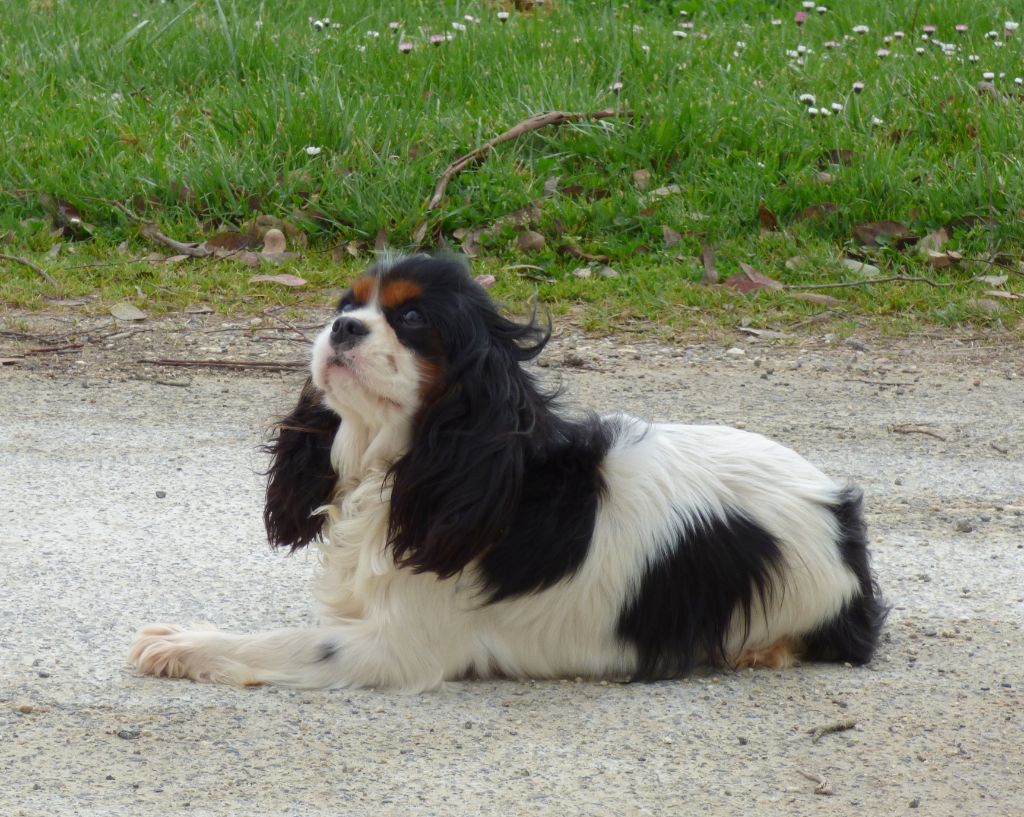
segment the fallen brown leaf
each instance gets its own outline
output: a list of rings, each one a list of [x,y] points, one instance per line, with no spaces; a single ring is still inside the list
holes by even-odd
[[[522,252],[534,252],[542,249],[545,245],[545,239],[543,235],[537,232],[530,230],[525,230],[517,235],[517,247]]]
[[[865,277],[876,276],[880,274],[880,269],[876,266],[864,262],[856,259],[844,258],[839,261],[841,265]]]
[[[265,257],[271,261],[271,256],[264,256],[258,253],[251,251],[243,251],[231,252],[219,251],[215,253],[215,257],[222,259],[240,263],[253,269],[259,268],[261,258]]]
[[[606,264],[610,261],[610,257],[606,255],[587,253],[573,243],[563,243],[556,250],[558,254],[577,258],[586,261]]]
[[[702,242],[702,247],[700,256],[704,272],[701,281],[702,285],[709,285],[716,284],[719,278],[715,258],[714,251],[711,245],[706,242]]]
[[[938,253],[949,239],[949,234],[945,227],[940,227],[921,238],[916,245],[916,249],[924,255],[930,251]]]
[[[838,211],[837,204],[830,202],[821,202],[823,203],[814,204],[804,208],[794,216],[794,221],[798,221],[819,218],[832,214]]]
[[[985,295],[999,298],[1015,300],[1024,300],[1024,293],[1016,293],[1003,290],[989,290],[984,292]]]
[[[40,195],[40,200],[50,213],[54,228],[60,231],[65,238],[74,241],[86,240],[92,237],[93,229],[92,225],[86,224],[79,210],[71,203],[63,199],[44,193]]]
[[[142,320],[148,317],[147,313],[141,310],[129,303],[118,303],[110,308],[111,315],[120,320],[131,321],[137,321]]]
[[[865,245],[877,247],[892,246],[901,249],[918,241],[918,237],[911,234],[908,228],[901,223],[889,220],[883,220],[853,226],[853,232],[857,239]]]
[[[204,242],[205,248],[211,251],[235,252],[254,247],[258,243],[257,239],[252,236],[236,231],[226,231],[212,236]]]
[[[926,255],[926,262],[931,269],[939,270],[947,268],[952,266],[959,262],[960,258],[959,254],[952,252],[939,252],[932,250],[927,250]]]
[[[667,225],[662,225],[663,247],[666,249],[676,246],[681,241],[682,235]]]
[[[1002,286],[1008,282],[1008,275],[980,275],[974,277],[973,281],[981,282],[989,285],[990,286]]]
[[[280,230],[275,228],[271,228],[264,233],[263,242],[263,254],[275,254],[284,253],[288,247],[284,233]]]
[[[833,149],[825,152],[819,158],[819,166],[823,168],[829,164],[849,166],[853,164],[855,155],[853,151],[849,149]]]
[[[766,288],[780,291],[784,286],[779,282],[764,275],[748,264],[740,262],[741,273],[735,275],[724,281],[724,285],[734,289],[744,294]]]
[[[760,230],[762,234],[778,230],[778,220],[776,216],[772,211],[768,209],[763,201],[759,203],[757,213],[760,226]]]
[[[289,274],[280,274],[276,275],[260,275],[249,277],[249,283],[258,283],[262,282],[275,283],[291,287],[300,287],[305,285],[307,281],[297,276]]]

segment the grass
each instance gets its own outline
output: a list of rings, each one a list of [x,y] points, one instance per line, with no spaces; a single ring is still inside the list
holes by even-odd
[[[1023,302],[984,296],[994,285],[971,281],[976,274],[1008,274],[1004,289],[1019,291],[1024,236],[1024,86],[1024,30],[1003,34],[1008,5],[987,0],[893,2],[852,0],[796,25],[800,2],[558,2],[501,22],[492,3],[327,1],[275,4],[220,0],[156,3],[107,0],[84,14],[69,0],[24,0],[0,5],[0,110],[0,252],[28,256],[62,282],[58,293],[27,268],[1,261],[0,303],[41,308],[54,296],[93,295],[96,309],[127,298],[159,313],[201,301],[226,311],[252,311],[269,302],[318,302],[370,256],[335,266],[329,249],[347,241],[365,249],[383,234],[392,246],[408,247],[424,221],[427,247],[480,228],[478,271],[495,274],[497,295],[516,304],[535,291],[559,313],[572,312],[588,329],[683,328],[695,324],[795,324],[823,310],[782,290],[748,294],[701,286],[701,246],[711,244],[723,279],[745,262],[786,285],[854,280],[835,260],[858,248],[856,225],[889,218],[920,235],[951,224],[949,244],[969,261],[933,272],[917,253],[882,246],[868,253],[883,275],[928,276],[950,287],[907,282],[834,290],[836,321],[872,316],[896,329],[918,323],[1015,325]],[[197,240],[266,212],[292,221],[311,238],[308,257],[285,268],[310,282],[301,292],[247,281],[251,271],[233,262],[131,263],[151,251],[116,200],[180,240]],[[436,180],[449,161],[543,109],[593,111],[616,108],[617,118],[547,128],[506,143],[452,180],[440,209],[425,209]],[[52,259],[44,254],[55,241],[53,209],[62,200],[76,207],[93,235]],[[494,222],[534,202],[540,206],[531,228],[547,238],[544,249],[518,252],[515,229]],[[618,278],[572,276],[581,261],[556,251],[566,243],[609,258]],[[780,230],[762,233],[757,215],[760,203],[777,217]],[[816,108],[842,111],[812,117],[799,95],[814,94]],[[799,218],[806,207],[835,204],[823,217]],[[996,93],[977,92],[985,72],[992,72]],[[665,226],[681,235],[677,246],[664,247]],[[938,29],[927,42],[921,39],[925,23]],[[806,260],[793,270],[784,263],[795,255]],[[319,31],[308,16],[332,20]],[[430,34],[453,36],[433,47]]]

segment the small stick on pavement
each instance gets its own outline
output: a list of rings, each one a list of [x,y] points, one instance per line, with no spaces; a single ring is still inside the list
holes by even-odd
[[[3,253],[0,253],[0,260],[5,260],[20,264],[34,271],[55,288],[60,289],[57,281],[42,268],[24,258]]]
[[[880,381],[861,378],[847,378],[845,382],[859,382],[877,386],[911,386],[918,385],[914,382],[900,381]]]
[[[831,783],[827,778],[802,770],[797,770],[800,775],[817,784],[814,790],[814,794],[829,796],[834,794],[833,788]]]
[[[816,744],[824,735],[849,730],[856,727],[858,721],[851,719],[840,721],[818,727],[813,728],[807,731],[812,737],[812,743]]]
[[[308,363],[304,361],[266,361],[244,360],[192,360],[170,359],[138,359],[137,362],[164,366],[207,368],[258,369],[282,371],[299,370],[308,367]]]
[[[906,434],[911,434],[915,433],[928,435],[945,442],[947,439],[941,435],[928,429],[907,425],[901,425],[899,426],[893,426],[890,430],[895,433]]]
[[[26,350],[26,354],[36,354],[57,353],[80,350],[84,347],[84,343],[71,343],[66,345],[47,347],[30,348]]]

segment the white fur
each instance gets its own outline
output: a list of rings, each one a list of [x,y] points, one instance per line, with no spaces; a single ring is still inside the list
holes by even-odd
[[[396,567],[386,545],[390,490],[385,473],[407,447],[422,377],[416,357],[401,345],[374,303],[347,314],[368,323],[370,336],[345,354],[345,365],[333,365],[329,326],[313,345],[312,374],[328,405],[344,418],[331,452],[339,477],[333,501],[322,510],[326,526],[315,590],[320,610],[320,627],[243,635],[154,624],[142,631],[129,657],[141,672],[239,684],[272,683],[298,687],[389,687],[412,691],[435,688],[445,680],[471,675],[620,677],[635,670],[636,651],[615,635],[622,607],[634,596],[646,568],[665,556],[681,527],[692,528],[737,507],[776,538],[782,551],[781,588],[764,611],[756,595],[748,633],[737,614],[726,651],[732,655],[804,634],[835,615],[858,591],[857,579],[839,557],[835,517],[824,507],[836,501],[840,487],[792,451],[761,436],[725,427],[644,424],[630,417],[617,418],[621,430],[602,466],[607,489],[599,508],[589,552],[577,573],[548,589],[489,604],[482,603],[482,581],[473,566],[448,579]]]

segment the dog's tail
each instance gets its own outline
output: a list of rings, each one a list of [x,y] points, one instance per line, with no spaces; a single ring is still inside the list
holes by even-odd
[[[862,493],[858,488],[850,486],[843,489],[830,509],[836,519],[838,535],[837,543],[842,559],[859,581],[859,594],[846,603],[837,616],[803,638],[803,654],[807,659],[850,663],[860,665],[867,663],[874,654],[889,608],[884,602],[872,572],[866,530],[862,510]]]

